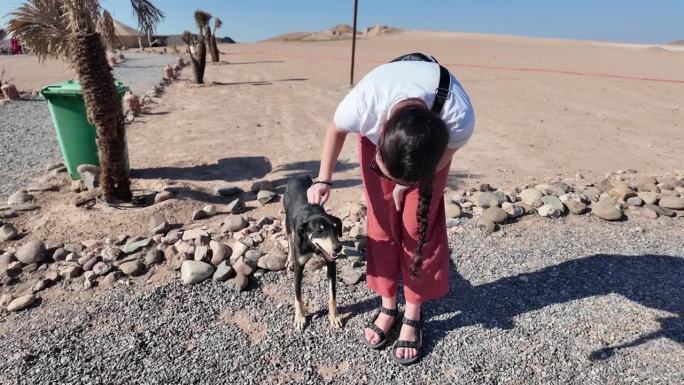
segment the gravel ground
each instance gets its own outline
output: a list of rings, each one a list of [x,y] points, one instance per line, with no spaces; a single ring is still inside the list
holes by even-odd
[[[44,101],[24,101],[8,103],[0,106],[0,181],[0,197],[6,197],[18,189],[26,187],[30,184],[31,179],[43,173],[46,165],[54,162],[61,161],[61,154],[47,105]],[[131,87],[134,93],[141,95],[161,81],[163,66],[175,62],[175,56],[167,55],[144,55],[131,53],[127,55],[127,60],[114,70],[115,77]]]
[[[326,315],[326,284],[322,274],[309,274],[303,291],[311,314],[304,333],[293,331],[291,275],[273,272],[251,285],[252,289],[238,295],[225,286],[209,281],[189,288],[175,280],[145,286],[146,276],[133,284],[87,292],[66,289],[48,289],[40,306],[18,314],[0,314],[0,384],[116,384],[309,383],[430,384],[463,383],[486,384],[531,383],[578,384],[672,384],[684,382],[684,222],[677,220],[674,227],[647,227],[644,233],[628,222],[608,223],[591,218],[547,220],[532,217],[492,235],[481,234],[470,222],[460,226],[450,241],[453,248],[452,289],[446,298],[426,306],[424,360],[408,369],[390,362],[387,350],[378,352],[365,348],[359,340],[362,327],[378,303],[364,285],[338,288],[341,313],[347,317],[343,330],[329,330]]]

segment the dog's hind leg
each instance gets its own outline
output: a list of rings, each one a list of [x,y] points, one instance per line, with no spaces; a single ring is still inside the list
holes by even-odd
[[[337,312],[336,293],[336,262],[327,262],[326,267],[327,265],[328,290],[329,298],[328,297],[329,315],[329,321],[331,326],[335,328],[341,328],[342,324]]]
[[[305,318],[304,307],[303,302],[301,296],[301,287],[303,276],[303,267],[299,263],[295,263],[294,270],[294,289],[295,293],[294,306],[295,313],[294,318],[294,324],[296,329],[303,330],[305,325]]]

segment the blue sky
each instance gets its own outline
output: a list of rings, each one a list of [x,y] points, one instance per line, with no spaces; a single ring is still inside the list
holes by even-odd
[[[418,0],[359,0],[359,27],[375,24],[387,24],[409,29],[439,30],[521,35],[645,43],[664,43],[684,38],[684,0]],[[339,23],[351,23],[354,0],[153,0],[166,13],[167,19],[157,28],[161,34],[174,34],[193,28],[192,13],[198,7],[222,18],[225,26],[219,35],[226,35],[243,42],[260,40],[286,32],[322,30]],[[103,6],[111,11],[116,18],[135,27],[131,14],[129,0],[101,0]],[[4,15],[23,1],[17,0],[0,0],[0,15]]]

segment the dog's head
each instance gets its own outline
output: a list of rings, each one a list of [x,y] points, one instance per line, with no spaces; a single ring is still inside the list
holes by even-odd
[[[297,230],[300,237],[309,241],[324,258],[333,262],[342,249],[339,239],[342,235],[342,223],[340,219],[334,216],[326,214],[316,214],[308,217],[297,226]]]

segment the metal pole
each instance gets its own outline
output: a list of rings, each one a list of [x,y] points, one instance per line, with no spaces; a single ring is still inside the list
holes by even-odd
[[[354,84],[354,77],[355,55],[356,38],[357,30],[357,16],[358,4],[358,0],[354,0],[354,6],[353,29],[352,51],[351,62],[351,66],[350,85],[353,86]]]

